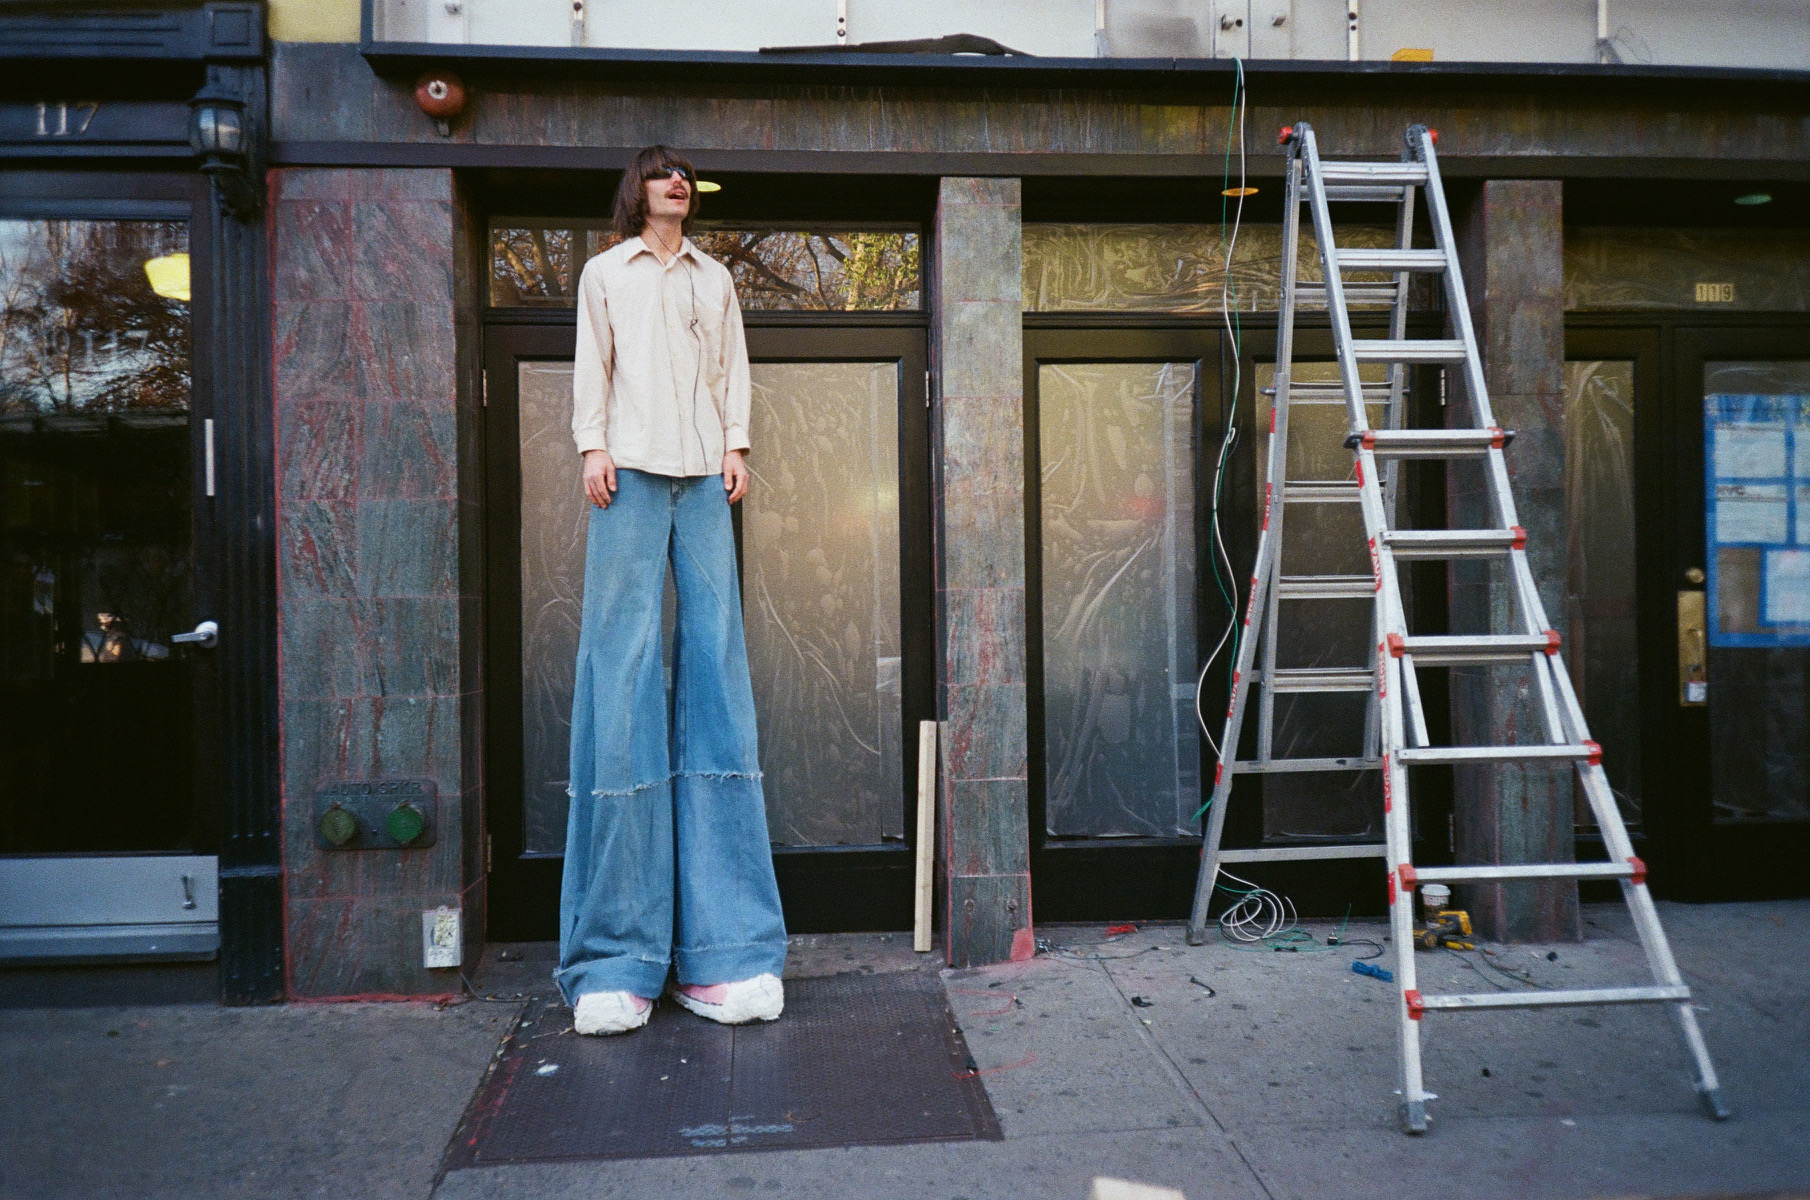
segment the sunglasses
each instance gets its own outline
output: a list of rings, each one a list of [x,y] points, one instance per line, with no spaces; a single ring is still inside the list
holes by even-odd
[[[676,176],[689,184],[693,183],[692,173],[686,168],[674,166],[670,168],[650,168],[644,175],[644,181],[652,181],[670,179]]]

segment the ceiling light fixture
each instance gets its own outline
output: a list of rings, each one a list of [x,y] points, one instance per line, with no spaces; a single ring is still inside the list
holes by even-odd
[[[697,182],[697,189],[700,194],[711,193],[717,192],[721,190],[721,185],[713,181],[699,179]]]
[[[1257,194],[1259,189],[1255,187],[1246,186],[1229,188],[1222,190],[1222,196],[1233,198],[1239,198],[1251,196]]]
[[[1735,204],[1745,206],[1757,206],[1771,203],[1772,197],[1769,193],[1757,192],[1739,196],[1734,199]]]
[[[188,253],[177,253],[149,259],[142,264],[153,292],[162,297],[187,302],[191,300],[190,261]]]

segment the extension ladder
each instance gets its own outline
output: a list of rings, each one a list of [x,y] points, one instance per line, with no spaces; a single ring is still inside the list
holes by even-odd
[[[1400,162],[1322,161],[1310,126],[1283,129],[1288,161],[1283,237],[1282,291],[1263,525],[1243,621],[1188,936],[1193,945],[1205,941],[1209,903],[1224,863],[1374,856],[1385,860],[1399,1001],[1403,1132],[1417,1134],[1428,1128],[1418,1026],[1426,1012],[1548,1006],[1654,1003],[1670,1004],[1696,1072],[1696,1087],[1706,1107],[1719,1120],[1729,1115],[1690,1001],[1617,806],[1537,592],[1517,520],[1503,450],[1513,435],[1494,424],[1434,150],[1435,133],[1411,126]],[[1412,933],[1415,890],[1420,884],[1545,879],[1617,879],[1655,981],[1647,986],[1423,996],[1416,986]],[[1415,867],[1411,861],[1408,768],[1417,764],[1569,764],[1576,769],[1609,855],[1607,862]],[[1220,843],[1234,777],[1242,773],[1380,770],[1386,839],[1379,844],[1221,850]],[[1431,746],[1416,675],[1419,667],[1499,664],[1530,667],[1543,720],[1537,745]],[[1422,636],[1407,628],[1397,571],[1400,561],[1504,559],[1514,581],[1515,629],[1490,635]],[[1393,521],[1397,465],[1407,459],[1481,460],[1494,524],[1486,529],[1403,529]],[[1283,601],[1327,598],[1371,600],[1372,634],[1364,667],[1277,668],[1278,623]],[[1276,696],[1306,692],[1367,693],[1362,758],[1276,758],[1272,742]],[[1294,504],[1360,504],[1371,568],[1370,575],[1283,575],[1281,554],[1286,511]],[[1346,481],[1291,481],[1287,478],[1289,410],[1313,404],[1344,405],[1356,472]],[[1407,375],[1415,364],[1440,364],[1459,374],[1473,424],[1465,428],[1405,428]],[[1291,381],[1295,314],[1309,309],[1326,311],[1336,352],[1339,383]],[[1393,248],[1340,248],[1335,241],[1330,205],[1343,201],[1398,204]],[[1409,280],[1413,272],[1441,275],[1452,337],[1433,341],[1406,338]],[[1387,301],[1391,306],[1388,338],[1354,339],[1349,304]],[[1323,273],[1319,285],[1297,279],[1300,213],[1307,205]],[[1243,720],[1253,686],[1260,688],[1257,759],[1237,759]],[[1433,247],[1413,247],[1416,190],[1424,190]],[[1392,273],[1393,283],[1347,281],[1350,272]],[[1364,382],[1359,369],[1369,363],[1387,368],[1386,381]],[[1383,421],[1372,421],[1370,406],[1381,405]]]

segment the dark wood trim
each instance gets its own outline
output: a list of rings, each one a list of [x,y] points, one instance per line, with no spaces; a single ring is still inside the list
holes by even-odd
[[[257,62],[265,53],[265,4],[244,0],[211,0],[201,3],[166,0],[159,4],[106,2],[96,3],[9,3],[0,15],[0,62],[54,62],[58,64],[128,62]]]
[[[896,152],[892,151],[695,149],[688,152],[700,171],[831,175],[1180,178],[1220,178],[1224,171],[1223,155],[1043,153]],[[639,147],[567,146],[449,142],[309,141],[289,140],[272,143],[273,166],[373,166],[620,171]],[[1440,169],[1448,178],[1620,178],[1700,180],[1810,180],[1810,162],[1783,159],[1559,156],[1452,156],[1441,156]],[[1261,148],[1246,163],[1249,178],[1274,181],[1282,176],[1283,160]]]

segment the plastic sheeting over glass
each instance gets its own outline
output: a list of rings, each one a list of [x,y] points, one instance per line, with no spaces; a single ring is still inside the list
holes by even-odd
[[[1380,836],[1382,809],[1378,771],[1271,773],[1261,777],[1264,839],[1282,841],[1349,840]],[[1370,667],[1372,601],[1337,599],[1279,601],[1276,665],[1280,668]],[[1367,696],[1348,693],[1289,693],[1276,697],[1272,749],[1274,758],[1363,757]],[[1358,504],[1289,504],[1284,515],[1282,571],[1288,575],[1350,575],[1371,573],[1365,530]],[[1289,413],[1287,475],[1289,482],[1340,481],[1354,479],[1354,456],[1344,444],[1349,420],[1344,405],[1295,403]],[[1275,364],[1257,364],[1257,487],[1252,511],[1262,513],[1268,463],[1270,398],[1263,392],[1274,385]],[[1336,363],[1295,362],[1290,377],[1297,382],[1336,382],[1340,377]],[[1377,363],[1359,367],[1364,382],[1385,382],[1387,369]],[[1369,405],[1371,426],[1385,425],[1384,404]],[[1258,707],[1247,708],[1246,729],[1257,726]]]
[[[1593,738],[1604,747],[1603,764],[1624,821],[1637,826],[1641,816],[1641,726],[1636,605],[1633,439],[1634,362],[1626,360],[1565,362],[1564,429],[1568,566],[1564,606],[1565,658]],[[1587,806],[1577,806],[1580,826],[1594,825]]]
[[[836,231],[698,226],[690,236],[695,244],[730,269],[743,310],[804,310],[829,311],[918,310],[921,306],[920,238],[917,232],[896,230]],[[577,280],[586,260],[619,241],[602,221],[505,219],[493,223],[490,232],[490,305],[502,307],[575,307]]]
[[[897,371],[895,363],[755,363],[751,428],[753,485],[742,503],[743,602],[771,837],[785,845],[875,844],[904,834],[900,652]],[[581,615],[586,532],[589,514],[570,437],[571,363],[526,361],[518,367],[521,470],[523,774],[525,849],[530,854],[564,853],[570,716]],[[664,625],[669,654],[674,613],[669,572]]]
[[[570,724],[580,624],[589,506],[581,490],[581,458],[574,452],[570,429],[573,368],[571,362],[524,362],[517,366],[521,481],[521,593],[524,849],[529,854],[562,854],[565,846]]]
[[[1709,692],[1713,820],[1725,823],[1765,820],[1810,820],[1810,648],[1805,648],[1805,628],[1810,625],[1810,549],[1810,502],[1810,361],[1796,362],[1711,362],[1704,365],[1707,534],[1709,556]]]
[[[771,836],[775,843],[796,846],[875,843],[904,836],[898,461],[898,368],[896,363],[755,363],[750,438],[759,451],[748,458],[754,479],[743,505],[743,604]]]
[[[1273,311],[1279,306],[1282,226],[1243,224],[1234,243],[1228,280],[1225,246],[1230,233],[1217,224],[1025,224],[1023,232],[1024,305],[1027,311],[1112,311],[1215,312],[1226,302],[1237,311]],[[1394,246],[1394,229],[1380,226],[1342,226],[1342,245],[1350,248]],[[1316,282],[1322,277],[1312,236],[1304,236],[1300,244],[1300,279]],[[1353,282],[1382,282],[1393,277],[1356,271],[1347,276]],[[1428,302],[1432,293],[1417,279],[1413,296]]]
[[[1193,415],[1196,380],[1193,363],[1044,364],[1038,370],[1040,456],[1046,827],[1052,837],[1190,836],[1198,833],[1200,743],[1193,707],[1195,665]]]
[[[1810,312],[1810,231],[1786,229],[1695,229],[1584,227],[1565,230],[1563,265],[1566,309],[1574,311],[1633,310],[1772,311]]]

